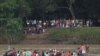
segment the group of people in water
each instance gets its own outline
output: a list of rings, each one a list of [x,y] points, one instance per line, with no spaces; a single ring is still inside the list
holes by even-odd
[[[1,56],[88,56],[89,47],[85,45],[81,45],[76,52],[76,50],[71,51],[73,50],[67,50],[53,49],[47,49],[49,50],[45,49],[46,50],[42,49],[43,50],[39,49],[41,50],[37,49],[18,49],[14,48],[7,50],[1,54],[3,55]]]

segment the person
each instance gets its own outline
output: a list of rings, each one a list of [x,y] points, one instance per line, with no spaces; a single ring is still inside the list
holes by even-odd
[[[40,54],[40,56],[45,56],[45,52],[43,51],[41,51]]]
[[[49,53],[51,54],[48,56],[54,56],[53,50],[51,48]]]
[[[82,45],[79,47],[79,51],[81,51],[84,56],[86,55],[87,49],[86,45]]]
[[[78,56],[83,56],[82,51],[80,49],[78,52]]]
[[[22,52],[22,56],[26,56],[26,50],[25,48]]]
[[[57,51],[56,56],[61,56],[61,52],[59,51]]]
[[[72,56],[77,56],[77,52],[76,54],[75,49],[72,53]]]
[[[62,51],[62,55],[60,56],[66,56],[64,51]]]
[[[21,56],[20,51],[17,51],[16,56]]]
[[[10,56],[11,55],[10,51],[12,50],[7,50],[4,54],[3,56]]]
[[[35,20],[33,20],[31,21],[33,26],[36,27],[36,25],[37,21]]]
[[[57,52],[57,50],[55,49],[53,50],[54,56],[56,56]]]
[[[87,21],[86,22],[86,26],[89,27],[90,25],[89,26],[90,22],[89,20]]]
[[[26,52],[26,56],[31,56],[32,55],[31,51],[27,50]]]
[[[14,48],[10,51],[11,55],[9,56],[16,56],[16,49]]]
[[[66,55],[67,56],[72,56],[70,51],[68,51]]]
[[[45,52],[45,56],[49,56],[49,53],[47,52]]]
[[[39,56],[39,54],[40,53],[36,52],[36,56]]]
[[[32,54],[32,56],[36,56],[36,52],[37,53],[35,49]]]

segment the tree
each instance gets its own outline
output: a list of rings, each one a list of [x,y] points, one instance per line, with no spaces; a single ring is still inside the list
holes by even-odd
[[[24,34],[22,32],[23,32],[23,25],[22,25],[23,22],[22,22],[22,17],[21,16],[19,16],[17,9],[21,6],[17,3],[17,0],[4,0],[4,1],[0,0],[0,23],[2,23],[1,27],[0,27],[0,31],[1,33],[0,34],[3,34],[1,37],[2,39],[0,41],[6,39],[7,41],[5,41],[6,43],[8,42],[11,41],[11,43],[15,43],[18,42],[21,39],[23,38],[22,35]],[[2,23],[2,21],[4,22]],[[17,39],[18,41],[16,41]],[[8,40],[10,40],[8,41]],[[21,2],[20,2],[21,3]],[[16,11],[17,11],[17,12]],[[4,36],[4,37],[3,37]],[[13,41],[12,41],[13,40]]]
[[[73,19],[76,19],[74,11],[74,7],[73,7],[75,4],[75,0],[67,0],[68,8],[71,14]]]
[[[27,0],[27,2],[28,2],[31,9],[31,16],[29,17],[34,18],[39,18],[44,19],[45,14],[49,12],[54,12],[56,8],[56,2],[55,4],[54,0]]]

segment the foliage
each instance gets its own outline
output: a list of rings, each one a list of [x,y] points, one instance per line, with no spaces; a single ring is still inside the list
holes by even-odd
[[[13,17],[11,16],[15,17],[19,17],[19,16],[21,17],[28,18],[41,17],[46,15],[47,14],[53,13],[54,14],[58,12],[62,13],[62,14],[66,13],[64,14],[68,14],[71,16],[69,17],[73,16],[69,14],[74,14],[75,17],[78,18],[91,18],[89,19],[94,18],[98,18],[99,16],[100,8],[99,3],[100,5],[100,1],[98,0],[90,0],[92,1],[88,0],[80,0],[82,1],[76,0],[0,0],[0,17]],[[67,9],[70,8],[71,8],[71,11],[69,10]],[[71,12],[69,13],[68,13],[69,11]]]
[[[16,14],[16,10],[18,9],[19,5],[18,3],[17,5],[17,0],[5,0],[1,2],[0,5],[0,24],[1,22],[0,27],[0,36],[1,34],[0,39],[1,42],[0,43],[15,43],[19,42],[19,40],[23,39],[23,26],[22,17],[21,17]]]
[[[11,44],[20,42],[20,39],[21,41],[24,37],[23,31],[22,22],[20,21],[23,21],[19,18],[13,18],[11,19],[7,19],[5,26],[2,26],[0,29],[0,43],[10,43]]]

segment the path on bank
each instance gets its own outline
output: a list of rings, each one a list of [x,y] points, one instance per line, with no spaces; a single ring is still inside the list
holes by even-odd
[[[43,45],[10,45],[11,48],[23,48],[21,49],[25,48],[29,49],[27,48],[34,49],[51,49],[49,48],[54,49],[58,49],[71,50],[77,50],[77,48],[81,45],[60,45],[62,44],[57,45],[51,44],[45,45],[41,44]],[[100,51],[100,45],[89,45],[89,49],[91,53],[98,53],[99,55]],[[0,45],[0,50],[6,49],[9,45]]]

